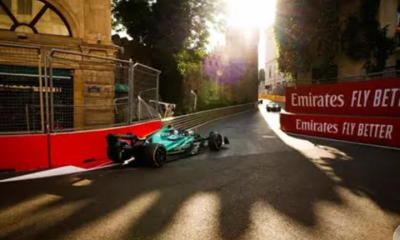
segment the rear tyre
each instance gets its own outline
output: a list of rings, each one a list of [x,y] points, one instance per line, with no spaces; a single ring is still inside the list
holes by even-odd
[[[267,112],[271,112],[271,108],[269,107],[267,107]]]
[[[220,134],[215,132],[211,132],[209,138],[209,148],[214,151],[219,151],[221,148],[223,144],[223,139],[221,135]]]
[[[145,156],[144,156],[146,163],[153,167],[158,168],[162,167],[163,165],[166,161],[167,156],[167,152],[164,146],[159,144],[150,144],[145,147]]]

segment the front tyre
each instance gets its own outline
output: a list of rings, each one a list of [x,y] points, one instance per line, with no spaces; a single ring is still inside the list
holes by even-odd
[[[221,148],[223,144],[223,139],[221,135],[220,134],[215,132],[211,132],[209,138],[209,148],[214,151],[219,151]]]
[[[161,168],[166,161],[167,157],[167,152],[164,146],[159,144],[150,144],[145,147],[145,154],[144,158],[146,162],[146,163],[150,164],[150,166],[157,168]]]

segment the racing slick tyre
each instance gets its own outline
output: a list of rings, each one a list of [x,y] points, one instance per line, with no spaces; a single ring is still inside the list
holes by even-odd
[[[271,112],[271,108],[269,107],[268,106],[266,110],[268,111],[266,112]]]
[[[219,133],[215,132],[211,132],[209,136],[208,144],[210,149],[214,151],[219,151],[221,148],[223,144],[223,139],[221,135]]]
[[[167,157],[167,153],[166,149],[163,145],[157,144],[150,144],[146,146],[144,151],[145,151],[144,157],[145,161],[153,167],[158,168],[162,167],[162,166],[166,161]]]

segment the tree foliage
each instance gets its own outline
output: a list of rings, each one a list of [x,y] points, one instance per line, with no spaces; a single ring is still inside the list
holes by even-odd
[[[150,50],[152,62],[153,66],[164,71],[160,78],[161,94],[165,101],[178,102],[182,93],[183,75],[191,68],[195,67],[204,57],[209,33],[210,25],[220,26],[220,22],[217,17],[221,9],[221,1],[208,0],[113,0],[113,27],[122,26],[137,44],[141,45]]]
[[[276,37],[279,53],[278,61],[280,70],[287,75],[293,76],[299,73],[307,73],[313,68],[319,68],[321,73],[329,73],[328,69],[331,69],[337,55],[341,51],[349,57],[355,60],[364,60],[366,63],[364,67],[368,72],[373,72],[382,71],[385,67],[387,60],[394,50],[395,43],[393,39],[387,38],[387,28],[381,28],[379,21],[377,19],[377,14],[380,4],[380,0],[360,0],[360,6],[356,13],[345,17],[344,24],[341,24],[339,17],[344,17],[340,9],[349,2],[345,0],[282,0],[278,2],[278,13],[275,26]]]
[[[286,75],[293,76],[297,73],[304,73],[309,71],[311,67],[329,67],[333,60],[337,50],[337,36],[339,27],[338,22],[338,6],[336,0],[319,1],[319,0],[284,0],[278,1],[276,22],[274,29],[279,52],[278,62],[280,71]]]
[[[377,19],[378,10],[380,5],[380,0],[362,0],[361,2],[360,11],[356,14],[349,16],[342,34],[342,49],[349,57],[355,60],[365,60],[364,68],[366,69],[368,73],[376,72],[380,72],[385,69],[387,60],[393,52],[395,47],[395,40],[387,37],[388,26],[381,28],[379,21]]]

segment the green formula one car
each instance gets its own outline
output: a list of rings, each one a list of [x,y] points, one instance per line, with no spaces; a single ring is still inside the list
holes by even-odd
[[[230,143],[227,137],[222,137],[218,132],[211,132],[208,137],[202,136],[191,131],[182,130],[178,130],[169,126],[163,128],[150,136],[146,138],[139,138],[133,134],[121,135],[109,134],[107,137],[107,156],[116,163],[122,163],[125,165],[134,162],[143,164],[154,167],[161,167],[166,161],[194,155],[198,153],[200,148],[207,146],[214,151],[220,150],[222,146]]]

